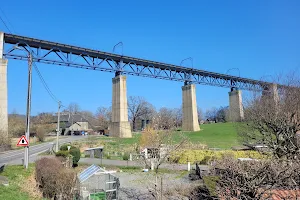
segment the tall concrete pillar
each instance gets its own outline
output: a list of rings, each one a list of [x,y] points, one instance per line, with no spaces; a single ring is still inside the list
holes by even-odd
[[[264,98],[265,97],[271,97],[272,99],[273,101],[274,99],[275,104],[277,104],[279,100],[279,96],[278,91],[277,84],[273,84],[275,83],[268,85],[264,90],[262,93],[262,97]]]
[[[244,118],[244,112],[242,102],[242,98],[241,91],[239,90],[231,90],[233,91],[229,92],[229,120],[233,122],[235,122],[242,121]]]
[[[114,137],[120,137],[124,138],[125,137],[127,138],[132,137],[130,124],[128,120],[128,114],[127,95],[126,80],[126,76],[119,75],[112,79],[113,86],[112,107],[112,121],[110,125],[110,135]]]
[[[2,32],[0,32],[0,139],[4,139],[8,137],[8,111],[7,88],[7,59],[6,61],[3,57],[4,47],[4,33]]]
[[[183,131],[199,131],[200,129],[200,127],[198,121],[197,105],[196,98],[196,92],[195,85],[193,84],[189,84],[182,87],[182,108],[183,116],[182,127]]]

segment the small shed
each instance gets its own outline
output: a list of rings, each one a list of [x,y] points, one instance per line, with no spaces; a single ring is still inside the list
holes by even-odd
[[[85,150],[85,155],[87,155],[91,158],[96,158],[94,157],[101,158],[103,157],[103,151],[104,147],[102,146],[98,146],[100,147],[89,148]]]
[[[91,166],[87,168],[78,175],[78,186],[79,196],[81,196],[77,199],[86,200],[117,200],[118,198],[118,192],[120,184],[119,180],[120,179],[115,176],[111,174],[116,172],[114,171],[108,171],[96,165],[91,165]]]

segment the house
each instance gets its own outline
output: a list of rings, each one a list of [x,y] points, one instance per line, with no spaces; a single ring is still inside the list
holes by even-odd
[[[61,113],[60,118],[60,126],[61,134],[64,135],[80,135],[82,131],[87,132],[94,130],[91,127],[91,126],[86,118],[80,114]],[[58,116],[54,116],[54,120],[53,118],[54,123],[57,123]]]

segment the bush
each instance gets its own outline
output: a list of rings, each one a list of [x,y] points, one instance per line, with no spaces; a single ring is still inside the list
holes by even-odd
[[[39,185],[39,186],[43,193],[43,196],[47,198],[52,198],[55,196],[56,190],[56,182],[59,177],[58,172],[63,168],[61,162],[56,158],[43,158],[37,161],[36,162],[36,171],[35,169],[36,175],[36,179]]]
[[[77,148],[75,147],[70,144],[65,144],[61,146],[60,149],[62,151],[68,151],[68,146],[71,146],[70,150],[72,148]]]
[[[40,142],[44,142],[45,140],[45,135],[47,132],[47,130],[43,127],[40,126],[36,128],[36,136],[39,140]]]
[[[125,153],[123,156],[123,160],[129,160],[130,156],[128,153]]]
[[[241,151],[225,150],[221,151],[205,150],[184,150],[177,152],[170,156],[171,161],[182,164],[186,164],[188,162],[194,163],[196,162],[205,163],[213,159],[220,159],[225,155],[230,155],[237,159],[238,158],[245,158],[262,159],[267,158],[267,156],[255,151]]]
[[[204,183],[206,187],[209,191],[210,195],[215,196],[217,196],[216,189],[217,182],[219,179],[219,177],[217,176],[204,176],[203,179]]]
[[[73,171],[69,169],[65,169],[65,168],[58,172],[59,178],[57,179],[56,186],[56,193],[60,195],[61,195],[62,199],[70,199],[71,196],[73,196],[74,189],[76,182],[76,173]]]
[[[67,169],[63,168],[62,163],[56,158],[43,158],[37,161],[36,162],[36,179],[42,192],[44,197],[47,198],[52,198],[50,199],[60,196],[64,199],[68,199],[72,195],[73,189],[75,186],[76,180],[76,176],[75,172],[69,169]]]
[[[61,150],[55,153],[55,154],[58,158],[60,156],[65,158],[69,156],[71,154],[67,151],[63,151]]]
[[[110,155],[106,153],[105,156],[107,159],[111,159],[111,156]]]
[[[80,161],[81,154],[80,149],[76,147],[69,144],[65,144],[60,147],[60,151],[55,154],[58,156],[67,157],[69,154],[73,156],[73,167],[76,166],[77,166],[79,159]],[[69,152],[68,150],[68,146],[71,146]]]
[[[81,156],[80,149],[75,147],[72,147],[69,152],[73,157],[73,166],[76,166],[78,164],[78,160],[79,161]]]

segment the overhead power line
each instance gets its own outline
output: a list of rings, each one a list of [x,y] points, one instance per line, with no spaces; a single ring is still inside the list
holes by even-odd
[[[0,10],[3,15],[3,16],[6,20],[7,22],[14,31],[16,33],[15,29],[14,28],[10,22],[8,18],[4,12],[1,8],[0,6]],[[7,28],[10,33],[12,33],[12,32],[8,27],[6,23],[5,23],[3,18],[0,16],[1,20],[4,24],[6,28]]]
[[[2,17],[0,15],[0,19],[9,32],[12,34],[11,30],[9,28]]]
[[[49,95],[54,101],[58,103],[59,101],[50,89],[47,84],[38,68],[36,64],[34,62],[33,64],[35,69],[37,73],[39,78],[43,85],[45,89]]]
[[[54,101],[58,103],[59,101],[50,89],[47,84],[41,73],[38,68],[36,64],[34,62],[32,63],[37,73],[39,78],[43,85],[45,89],[49,95]],[[0,19],[9,32],[12,34],[12,32],[8,26],[5,21],[1,16],[0,14]],[[9,21],[4,12],[1,8],[0,6],[0,10],[3,15],[6,19],[8,23],[12,26],[9,22]],[[32,50],[29,46],[31,53],[32,51]]]

